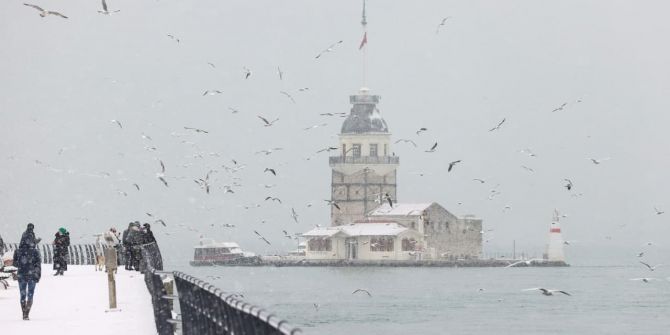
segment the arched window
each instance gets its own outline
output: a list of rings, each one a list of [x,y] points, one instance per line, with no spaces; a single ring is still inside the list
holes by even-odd
[[[404,251],[414,251],[415,249],[416,243],[417,241],[413,238],[409,239],[407,238],[403,238],[401,244],[401,250]]]

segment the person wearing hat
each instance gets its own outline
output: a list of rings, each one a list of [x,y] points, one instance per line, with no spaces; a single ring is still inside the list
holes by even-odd
[[[61,227],[55,234],[54,245],[54,263],[53,268],[56,272],[54,276],[60,275],[62,276],[67,269],[67,258],[69,253],[68,249],[70,244],[69,232],[65,228]]]
[[[19,246],[14,252],[13,259],[13,264],[17,269],[17,275],[19,284],[20,296],[20,302],[23,314],[23,320],[29,320],[29,313],[32,306],[34,293],[35,288],[41,277],[41,257],[39,252],[36,248],[37,243],[42,239],[35,239],[34,226],[31,222],[27,229],[22,235]]]
[[[131,267],[133,262],[132,257],[132,247],[130,239],[131,232],[135,222],[130,222],[127,229],[123,231],[122,238],[122,243],[124,250],[124,256],[125,270],[132,270]]]

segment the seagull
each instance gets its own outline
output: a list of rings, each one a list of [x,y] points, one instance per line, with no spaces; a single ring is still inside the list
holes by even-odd
[[[265,199],[265,201],[270,200],[279,202],[280,204],[282,203],[281,199],[280,199],[276,197],[267,196]]]
[[[568,189],[566,190],[571,190],[572,186],[573,188],[573,183],[570,181],[572,180],[566,179],[563,180],[568,182],[569,183],[564,186],[564,187]]]
[[[259,151],[254,154],[258,154],[263,153],[266,155],[268,155],[274,152],[275,151],[279,150],[283,150],[283,148],[279,147],[275,148],[272,148]]]
[[[318,115],[325,116],[337,116],[344,117],[348,114],[346,113],[332,113],[328,112],[330,113],[321,113]]]
[[[259,115],[256,116],[261,119],[265,124],[263,125],[266,127],[272,126],[275,122],[279,120],[279,118],[277,118],[271,121],[269,121],[265,118]]]
[[[552,110],[552,112],[561,111],[562,111],[567,104],[567,102],[562,103],[559,107],[558,107]]]
[[[443,18],[441,22],[438,25],[436,29],[436,34],[439,34],[440,28],[441,26],[445,26],[446,22],[450,17],[451,19],[451,16],[450,16]]]
[[[264,172],[270,172],[275,176],[277,175],[275,170],[271,168],[265,168]]]
[[[596,159],[594,158],[589,158],[594,164],[598,165],[602,163],[602,162],[611,159],[609,158]]]
[[[239,113],[239,110],[235,109],[231,107],[228,107],[228,108],[233,114],[238,113]]]
[[[109,122],[116,123],[119,127],[119,128],[123,129],[122,124],[117,120],[112,120]]]
[[[309,87],[302,87],[304,88],[299,88],[298,91],[301,92],[308,91],[309,89]]]
[[[352,294],[354,294],[358,292],[362,292],[366,293],[369,297],[373,297],[372,296],[369,291],[368,291],[364,289],[357,289],[353,291]]]
[[[313,305],[316,311],[318,312],[319,308],[319,304],[315,303],[313,303]]]
[[[155,220],[154,223],[159,223],[163,225],[165,227],[167,227],[166,223],[161,219],[157,219],[159,220]]]
[[[280,80],[283,80],[283,72],[278,65],[277,69],[277,73],[279,77]]]
[[[235,226],[234,224],[230,224],[226,223],[228,224],[223,224],[222,227],[227,228],[234,228]]]
[[[650,271],[654,271],[654,270],[662,265],[663,264],[658,264],[654,266],[652,266],[642,261],[639,261],[639,262],[647,267]]]
[[[320,58],[320,57],[326,53],[331,52],[334,50],[334,46],[335,47],[343,42],[344,41],[340,40],[337,42],[332,44],[327,48],[320,52],[315,58],[316,59]]]
[[[477,181],[481,183],[481,184],[485,183],[485,180],[477,178],[475,178],[471,180],[476,181]]]
[[[664,213],[665,212],[658,209],[656,208],[658,207],[654,207],[654,209],[657,215],[660,215]]]
[[[302,129],[306,131],[308,130],[315,129],[319,127],[322,127],[327,126],[327,123],[323,123],[315,125],[308,127]]]
[[[430,149],[425,151],[426,152],[434,152],[438,144],[438,142],[435,142],[431,148]]]
[[[288,93],[284,91],[280,91],[280,93],[286,96],[295,104],[296,102],[294,98]]]
[[[546,296],[553,296],[553,293],[561,293],[565,295],[572,296],[568,292],[560,290],[551,290],[543,288],[529,288],[522,291],[527,291],[536,290],[541,291],[542,294]]]
[[[421,128],[415,132],[417,136],[421,134],[420,133],[427,131],[428,129],[424,127]]]
[[[291,207],[291,214],[293,219],[297,224],[298,222],[298,215],[293,207],[292,209]]]
[[[266,242],[268,245],[272,245],[271,244],[268,240],[255,230],[253,231],[257,236],[258,234],[259,238]]]
[[[502,121],[501,121],[494,127],[490,129],[489,128],[489,132],[496,130],[498,130],[506,120],[506,118],[503,118]]]
[[[523,153],[525,153],[529,155],[531,157],[536,157],[536,154],[531,151],[531,149],[525,148],[527,149],[523,149],[518,152]]]
[[[515,262],[504,267],[507,267],[505,268],[515,267],[517,265],[524,263],[527,265],[531,265],[533,261],[536,261],[536,259],[532,259],[528,260],[523,260]]]
[[[396,144],[400,142],[413,144],[412,145],[415,147],[417,147],[417,145],[413,140],[405,139],[399,139],[395,141],[395,145]]]
[[[174,40],[178,43],[180,42],[180,39],[174,36],[175,35],[167,34],[167,36]]]
[[[448,172],[450,172],[456,164],[460,163],[461,161],[462,160],[458,160],[450,162],[448,168]]]
[[[182,127],[186,130],[192,130],[199,133],[208,133],[208,131],[201,129],[189,127]]]
[[[162,176],[158,176],[158,179],[167,187],[168,187],[168,183],[167,182]]]
[[[245,72],[245,79],[247,79],[252,75],[252,71],[249,69],[245,67],[243,67],[243,68]]]
[[[216,68],[215,64],[211,63],[213,62],[208,62],[206,63],[212,67],[212,68]]]
[[[521,167],[530,172],[534,172],[534,169],[531,168],[524,165],[521,166]]]
[[[134,183],[133,186],[135,186],[138,192],[139,190],[140,192],[140,188],[138,184],[136,183]]]
[[[634,278],[629,280],[634,281],[641,281],[645,283],[649,283],[651,281],[656,280],[660,280],[656,278],[648,278],[644,277],[646,278]]]
[[[99,13],[106,15],[111,15],[112,13],[116,13],[120,11],[121,10],[116,10],[111,12],[109,11],[105,0],[102,0],[102,6],[103,10],[102,11],[98,10],[98,14]]]
[[[385,193],[384,196],[384,200],[388,201],[390,207],[393,208],[393,202],[391,196],[387,193]]]
[[[638,253],[637,257],[640,258],[644,256],[644,252],[639,252],[641,253]]]
[[[326,147],[326,148],[318,150],[316,153],[325,152],[323,151],[329,152],[334,150],[338,150],[338,148],[336,147]]]
[[[323,200],[325,201],[339,210],[341,210],[341,209],[337,202],[336,202],[332,200]]]
[[[59,16],[63,18],[67,19],[68,17],[58,12],[52,11],[47,11],[38,6],[32,4],[24,3],[25,6],[31,7],[36,9],[41,12],[38,14],[42,17],[45,17],[50,14],[53,15]]]
[[[204,96],[209,95],[213,95],[222,94],[223,92],[219,90],[206,90],[202,95]]]

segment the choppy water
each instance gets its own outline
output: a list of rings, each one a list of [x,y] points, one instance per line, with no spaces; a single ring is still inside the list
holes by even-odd
[[[582,334],[670,334],[670,281],[666,280],[670,272],[663,269],[652,272],[639,267],[502,268],[363,268],[181,267],[182,270],[215,284],[224,291],[242,293],[248,301],[266,308],[303,329],[306,334]],[[530,287],[543,287],[568,291],[572,296],[544,296],[537,292],[522,292]],[[647,284],[629,279],[644,276],[664,279]],[[372,297],[362,294],[351,295],[356,288],[366,288],[372,293]],[[209,276],[222,276],[218,280]]]

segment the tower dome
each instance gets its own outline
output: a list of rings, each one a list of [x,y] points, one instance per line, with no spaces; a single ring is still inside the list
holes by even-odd
[[[361,88],[358,95],[350,95],[350,102],[353,106],[349,115],[343,123],[341,130],[341,134],[381,133],[388,133],[388,127],[385,120],[382,118],[380,113],[376,106],[380,99],[380,95],[369,95],[369,89],[365,88]]]

